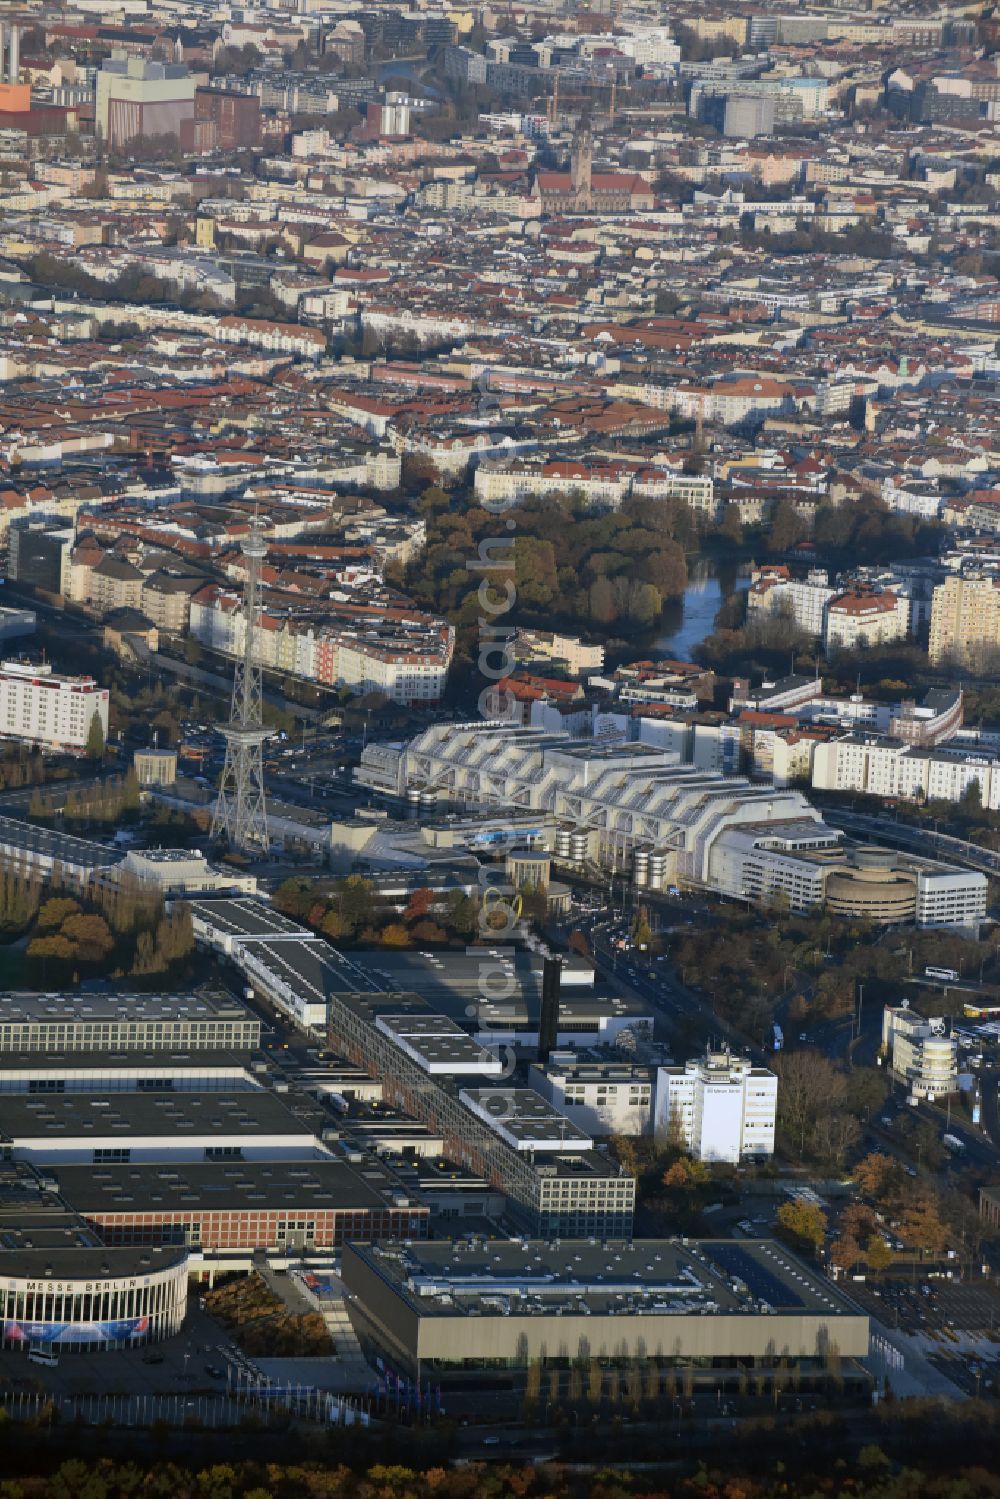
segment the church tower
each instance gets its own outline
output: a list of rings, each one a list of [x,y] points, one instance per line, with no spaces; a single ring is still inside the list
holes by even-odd
[[[571,159],[571,180],[576,209],[589,209],[592,203],[592,141],[589,125],[581,124],[574,135]]]

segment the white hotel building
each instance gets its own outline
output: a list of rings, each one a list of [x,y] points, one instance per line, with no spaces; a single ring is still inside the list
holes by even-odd
[[[95,716],[99,719],[104,740],[108,731],[109,693],[89,677],[62,676],[54,672],[49,664],[6,660],[0,666],[0,738],[14,739],[70,751],[82,751],[86,745],[92,720]]]

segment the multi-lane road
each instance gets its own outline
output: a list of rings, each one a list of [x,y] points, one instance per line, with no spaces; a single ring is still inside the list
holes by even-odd
[[[652,960],[634,948],[622,951],[615,944],[618,939],[618,925],[602,915],[576,920],[571,924],[588,935],[595,964],[605,975],[611,987],[643,1002],[653,1011],[659,1031],[677,1053],[694,1051],[708,1044],[726,1042],[735,1050],[748,1052],[758,1060],[763,1060],[765,1054],[744,1035],[718,1017],[708,1003],[681,982],[666,960]],[[676,914],[679,920],[689,920],[692,913],[679,903]]]

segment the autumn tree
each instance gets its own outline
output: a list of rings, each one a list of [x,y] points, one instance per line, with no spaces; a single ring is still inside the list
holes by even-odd
[[[579,929],[574,929],[569,936],[567,945],[569,949],[588,959],[591,955],[590,944],[586,934]]]
[[[383,946],[399,948],[408,946],[410,942],[410,934],[406,926],[401,923],[397,922],[388,924],[382,931],[380,935],[380,940]]]
[[[820,1206],[807,1200],[797,1198],[780,1205],[776,1217],[776,1222],[779,1232],[797,1247],[808,1247],[817,1253],[824,1243],[828,1224],[827,1216]]]
[[[640,905],[633,925],[632,940],[641,948],[648,947],[652,939],[652,930],[650,925],[648,908]]]
[[[883,1201],[892,1185],[898,1182],[900,1174],[898,1163],[889,1155],[878,1152],[871,1152],[862,1158],[854,1167],[854,1179],[859,1192],[876,1202]]]
[[[921,1258],[927,1255],[935,1256],[941,1253],[947,1240],[947,1230],[941,1219],[937,1197],[930,1188],[922,1187],[916,1191],[903,1212],[899,1231],[902,1241],[909,1247],[918,1251]]]
[[[596,624],[607,625],[613,623],[617,616],[613,591],[611,583],[606,577],[595,579],[589,590],[589,611],[591,620]]]
[[[36,874],[16,863],[4,865],[0,873],[0,930],[12,935],[23,931],[33,920],[38,910],[41,896],[41,884]]]
[[[611,1153],[618,1163],[627,1174],[634,1176],[638,1175],[639,1167],[639,1159],[634,1140],[628,1135],[612,1135],[609,1140],[609,1146]]]
[[[60,934],[70,942],[81,961],[88,963],[98,963],[108,956],[114,948],[114,938],[105,919],[100,914],[79,912],[68,917],[61,925]]]
[[[342,881],[337,882],[335,893],[335,902],[346,926],[353,931],[372,922],[375,912],[374,886],[371,881],[352,874]]]
[[[332,909],[327,912],[320,924],[320,928],[324,935],[332,941],[337,941],[349,934],[347,925],[338,910]]]
[[[290,877],[282,882],[274,892],[272,899],[276,908],[284,914],[294,918],[304,919],[315,900],[316,885],[313,881],[305,877]]]
[[[683,1155],[666,1169],[662,1178],[663,1185],[669,1189],[690,1192],[706,1184],[710,1180],[708,1168],[704,1162]]]
[[[446,904],[448,926],[459,935],[469,935],[477,930],[479,909],[476,901],[461,890],[453,890],[449,895]]]
[[[448,942],[448,935],[444,928],[432,920],[425,920],[415,923],[410,930],[410,934],[413,941],[421,943],[439,944]]]
[[[57,933],[50,935],[33,938],[27,945],[26,956],[31,964],[37,966],[43,984],[68,974],[76,955],[75,947],[67,938]]]
[[[132,975],[137,977],[150,976],[165,972],[166,962],[156,943],[154,935],[146,930],[137,935],[131,970]]]
[[[40,907],[36,920],[36,931],[40,933],[59,930],[67,919],[79,912],[81,908],[78,902],[70,897],[50,897]]]
[[[411,922],[420,920],[428,916],[434,903],[434,893],[429,887],[418,887],[411,894],[403,914],[404,921]]]
[[[863,1249],[857,1239],[842,1231],[832,1244],[830,1250],[830,1255],[832,1262],[848,1273],[865,1258]]]
[[[874,1234],[869,1241],[866,1250],[866,1257],[869,1267],[873,1272],[880,1273],[886,1269],[893,1261],[895,1256],[892,1247],[881,1234]]]

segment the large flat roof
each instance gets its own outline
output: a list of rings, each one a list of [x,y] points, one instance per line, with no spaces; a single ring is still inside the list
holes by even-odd
[[[239,939],[241,952],[253,957],[279,976],[305,1001],[315,1004],[326,1003],[331,996],[363,991],[373,986],[370,975],[353,964],[352,960],[340,954],[321,938],[300,931],[295,939],[285,936]]]
[[[377,951],[351,953],[352,960],[368,979],[367,988],[418,994],[431,1008],[467,1026],[470,1004],[474,1004],[477,1027],[487,1023],[502,1029],[512,1024],[524,1027],[538,1020],[541,1005],[542,955],[524,949],[475,947],[459,951]],[[595,995],[590,984],[577,985],[565,972],[576,973],[575,965],[565,965],[559,1000],[560,1028],[571,1031],[576,1021],[592,1025],[605,1015],[637,1020],[651,1016],[649,1006],[634,998],[609,994]],[[592,973],[591,965],[580,962],[588,974]]]
[[[11,818],[0,816],[0,848],[17,850],[27,855],[34,854],[75,868],[108,869],[121,863],[125,852],[101,844]]]
[[[135,1137],[180,1136],[181,1144],[188,1132],[202,1136],[215,1134],[257,1136],[311,1136],[312,1126],[292,1113],[275,1095],[263,1088],[232,1091],[171,1091],[164,1093],[138,1092],[40,1094],[0,1093],[0,1139],[82,1139],[120,1135],[124,1147]]]
[[[43,1200],[38,1209],[24,1216],[10,1211],[0,1212],[0,1277],[59,1282],[76,1281],[86,1283],[148,1276],[180,1264],[187,1259],[188,1251],[184,1245],[110,1247],[102,1245],[96,1233],[73,1212],[60,1207],[46,1208]]]
[[[302,938],[308,936],[300,924],[290,919],[271,906],[253,898],[223,898],[219,899],[197,899],[188,901],[193,917],[213,926],[222,936],[243,937],[288,936]]]
[[[458,1096],[472,1111],[517,1150],[569,1151],[576,1152],[592,1150],[593,1139],[560,1112],[546,1099],[530,1088],[463,1088]]]
[[[378,1167],[369,1172],[335,1160],[311,1159],[292,1161],[255,1161],[208,1163],[162,1163],[126,1166],[61,1165],[47,1168],[46,1174],[56,1178],[61,1194],[80,1211],[88,1215],[126,1211],[132,1212],[211,1211],[257,1211],[289,1207],[299,1210],[377,1210],[390,1204],[394,1185],[389,1175]]]
[[[178,1020],[252,1022],[258,1019],[241,1002],[227,994],[206,992],[160,995],[120,993],[116,994],[65,992],[38,994],[18,991],[0,994],[0,1024],[29,1022],[78,1024],[113,1021],[162,1022]]]
[[[775,1241],[681,1240],[590,1241],[566,1240],[559,1244],[527,1240],[492,1240],[419,1242],[408,1245],[350,1246],[412,1310],[422,1317],[583,1314],[618,1315],[760,1314],[765,1311],[857,1315],[857,1308],[839,1289]]]
[[[102,1244],[98,1232],[51,1191],[42,1190],[40,1179],[28,1165],[18,1162],[1,1162],[0,1167],[0,1277],[51,1280],[79,1279],[89,1281],[147,1275],[183,1261],[188,1253],[183,1245],[154,1249],[143,1246],[109,1248]]]
[[[8,1073],[65,1075],[96,1072],[110,1074],[150,1073],[200,1077],[209,1072],[221,1071],[230,1074],[238,1071],[245,1076],[248,1088],[257,1086],[247,1071],[249,1052],[228,1050],[163,1048],[157,1049],[108,1051],[92,1049],[28,1051],[0,1051],[0,1075]],[[116,1077],[116,1087],[128,1079]],[[233,1086],[242,1086],[234,1080]]]
[[[386,1034],[424,1070],[432,1074],[457,1075],[501,1076],[505,1067],[502,1058],[478,1045],[458,1024],[444,1016],[409,1012],[404,1014],[378,1015],[375,1022],[376,1028]]]

